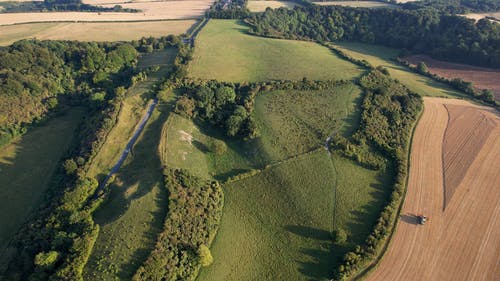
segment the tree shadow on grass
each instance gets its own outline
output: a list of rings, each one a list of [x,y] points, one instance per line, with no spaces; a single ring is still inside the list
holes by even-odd
[[[165,216],[167,212],[168,198],[167,192],[163,186],[163,177],[161,163],[158,150],[158,146],[161,136],[161,129],[169,114],[169,110],[159,107],[160,115],[145,128],[140,139],[133,148],[132,158],[127,161],[121,168],[114,183],[110,185],[110,193],[107,200],[94,214],[94,219],[101,227],[110,224],[114,223],[128,211],[133,201],[141,198],[151,192],[156,185],[160,189],[159,193],[154,199],[154,206],[145,206],[156,211],[149,211],[152,219],[149,223],[146,231],[139,232],[133,235],[140,236],[132,247],[139,246],[135,249],[131,249],[132,254],[123,258],[120,264],[114,265],[117,271],[116,275],[122,280],[130,279],[138,268],[145,260],[154,246],[158,235],[161,231]],[[105,257],[108,250],[100,249],[106,245],[99,245],[99,241],[107,241],[106,238],[98,239],[95,247],[88,264],[86,268],[97,268],[99,261],[109,263],[109,258]],[[114,242],[119,243],[120,232],[116,233],[116,229],[121,230],[117,224],[118,228],[113,227]],[[127,232],[134,231],[134,227],[122,230]],[[102,231],[99,235],[109,235]],[[109,249],[113,249],[112,245]]]
[[[311,239],[314,240],[315,247],[311,248],[301,248],[300,253],[305,257],[301,260],[296,261],[299,266],[299,272],[307,276],[307,280],[329,280],[333,277],[334,259],[334,250],[333,246],[332,235],[330,231],[320,229],[306,226],[288,225],[283,228],[289,232],[307,239]]]

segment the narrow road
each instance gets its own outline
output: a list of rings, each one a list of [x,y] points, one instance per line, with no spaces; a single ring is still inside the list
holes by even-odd
[[[137,128],[129,141],[126,146],[120,157],[116,163],[111,169],[105,179],[101,182],[99,186],[96,190],[94,194],[94,199],[98,197],[99,192],[104,189],[112,175],[116,173],[120,168],[129,154],[132,148],[136,142],[142,132],[154,109],[158,102],[156,97],[149,106],[146,112],[139,123]]]

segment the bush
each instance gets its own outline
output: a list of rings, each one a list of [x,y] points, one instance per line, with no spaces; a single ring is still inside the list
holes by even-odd
[[[341,228],[340,228],[335,231],[335,244],[340,245],[344,244],[347,240],[347,233]]]
[[[220,140],[216,139],[215,139],[211,141],[210,146],[210,151],[215,154],[218,155],[222,155],[226,153],[227,151],[227,147],[226,143]]]
[[[34,264],[38,267],[45,270],[46,269],[51,269],[58,260],[59,258],[59,253],[56,251],[51,251],[47,252],[41,252],[35,256]]]
[[[200,264],[204,267],[206,267],[212,264],[213,262],[213,258],[211,254],[210,250],[206,245],[202,244],[199,248],[198,251],[198,255],[200,260]]]

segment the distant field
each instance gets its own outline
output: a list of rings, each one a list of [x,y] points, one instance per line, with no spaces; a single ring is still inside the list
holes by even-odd
[[[41,202],[44,193],[49,187],[51,176],[60,165],[60,159],[69,147],[78,124],[81,122],[84,113],[82,109],[72,109],[62,116],[55,117],[43,125],[32,129],[26,134],[0,150],[0,198],[4,199],[0,207],[0,249],[4,247],[6,243],[23,223],[31,211],[35,210]]]
[[[391,59],[398,57],[398,50],[381,46],[358,43],[351,43],[343,42],[341,43],[336,43],[333,45],[355,58],[364,59],[374,66],[383,66],[388,69],[392,77],[399,80],[413,91],[425,96],[456,97],[463,97],[465,96],[445,84],[437,82],[429,78],[415,73]]]
[[[252,1],[248,1],[247,8],[252,12],[261,12],[265,11],[267,7],[273,8],[273,9],[282,7],[291,8],[292,8],[298,5],[298,4],[293,2],[287,1],[276,1],[268,0],[270,1],[264,0],[250,0]]]
[[[462,15],[468,18],[473,19],[477,21],[483,18],[487,17],[494,18],[496,22],[500,22],[500,12],[495,12],[497,13],[473,13]]]
[[[376,8],[395,7],[395,5],[388,3],[384,2],[372,1],[327,1],[323,2],[314,2],[314,4],[322,6],[328,6],[335,5],[353,7],[374,8]]]
[[[40,40],[67,40],[90,41],[125,41],[136,40],[146,36],[159,37],[174,34],[176,35],[185,33],[197,20],[171,20],[169,21],[128,22],[118,23],[73,23],[69,22],[59,23],[38,23],[0,26],[0,45],[9,45],[18,40],[30,38],[36,38]]]
[[[461,78],[466,81],[472,82],[474,86],[480,89],[488,89],[492,91],[497,99],[500,100],[500,70],[496,69],[480,67],[462,64],[453,63],[432,59],[431,57],[423,55],[413,55],[404,59],[412,64],[416,65],[420,62],[424,62],[427,66],[430,72],[449,79],[457,78]]]
[[[357,66],[334,55],[328,48],[309,42],[263,38],[246,34],[248,27],[240,22],[233,20],[211,20],[200,33],[197,39],[193,60],[189,66],[189,76],[210,79],[239,82],[244,81],[260,81],[278,79],[292,79],[297,80],[306,77],[310,79],[351,79],[361,74],[362,70]]]
[[[205,11],[209,7],[212,1],[200,0],[187,0],[183,1],[150,2],[138,3],[129,3],[121,5],[125,8],[141,9],[142,12],[135,13],[113,12],[48,12],[26,13],[4,13],[0,18],[0,25],[6,25],[19,23],[48,22],[102,22],[125,21],[146,21],[176,19],[190,19],[202,17]],[[104,5],[112,7],[116,4]]]

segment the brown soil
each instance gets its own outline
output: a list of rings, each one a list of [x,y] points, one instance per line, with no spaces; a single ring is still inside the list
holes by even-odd
[[[404,58],[411,64],[416,65],[420,62],[423,62],[427,65],[430,72],[449,79],[456,78],[461,78],[465,81],[472,82],[474,86],[480,89],[487,89],[492,91],[498,101],[500,98],[500,70],[488,68],[446,62],[433,59],[425,55],[414,55]]]
[[[378,268],[367,277],[368,280],[427,280],[431,281],[464,280],[494,280],[500,276],[500,196],[498,188],[500,160],[500,122],[498,114],[484,107],[479,107],[465,101],[434,98],[424,98],[425,108],[424,113],[416,129],[413,141],[408,188],[400,220],[390,245]],[[494,125],[488,136],[481,135],[484,140],[477,144],[480,148],[471,152],[465,148],[461,148],[461,153],[473,155],[463,157],[471,160],[468,169],[460,168],[464,175],[444,210],[444,172],[457,172],[445,168],[442,161],[443,149],[450,152],[456,146],[468,142],[457,139],[456,144],[447,139],[452,133],[461,134],[467,139],[469,124],[462,126],[460,120],[476,119],[477,112],[487,117]],[[431,219],[423,226],[416,223],[417,214],[425,214]],[[445,133],[449,123],[447,106],[450,110],[450,134]]]

